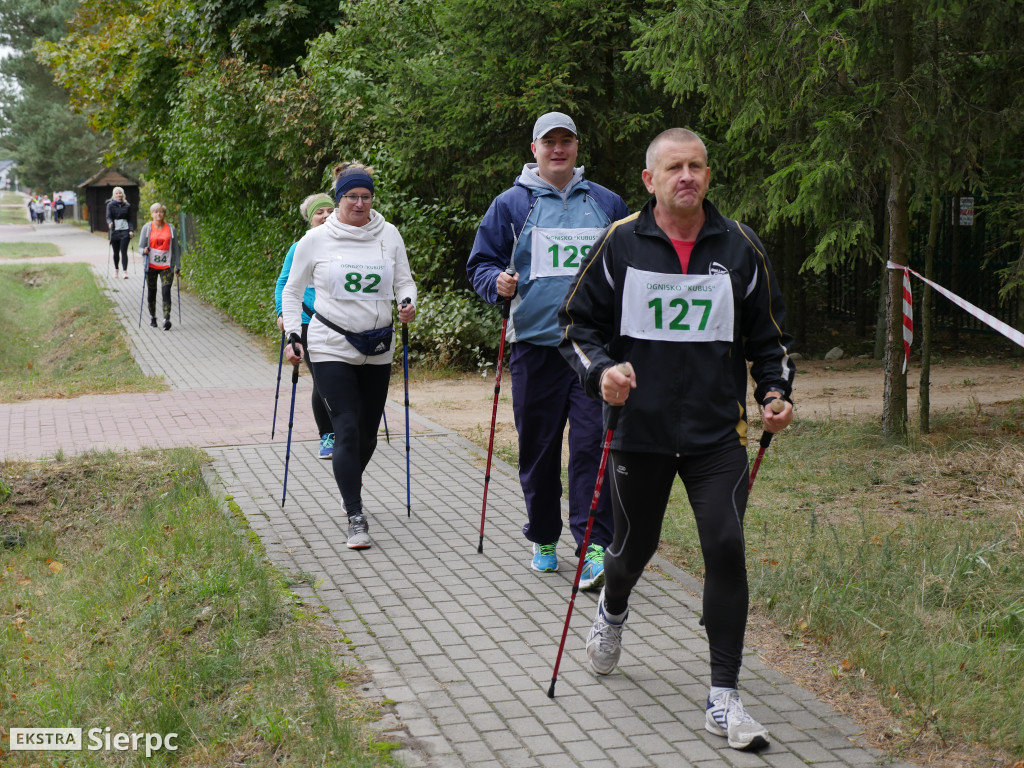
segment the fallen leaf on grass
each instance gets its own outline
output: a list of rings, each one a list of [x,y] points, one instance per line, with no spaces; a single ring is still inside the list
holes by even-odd
[[[58,574],[62,571],[64,567],[62,563],[51,558],[45,561],[48,566],[50,570],[54,575]]]

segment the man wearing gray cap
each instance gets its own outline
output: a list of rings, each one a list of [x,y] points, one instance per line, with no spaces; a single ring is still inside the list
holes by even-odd
[[[630,214],[621,196],[584,178],[584,169],[575,165],[579,147],[578,132],[572,118],[558,111],[542,114],[533,127],[531,150],[536,162],[526,164],[512,186],[493,200],[481,223],[466,268],[475,291],[488,303],[512,302],[507,331],[514,417],[519,439],[519,472],[529,519],[522,532],[533,545],[532,569],[546,573],[559,569],[555,548],[561,532],[561,453],[565,426],[569,424],[569,522],[578,552],[584,538],[601,454],[602,422],[601,402],[586,395],[575,373],[557,350],[561,337],[556,314],[583,258],[606,226]],[[613,537],[609,496],[603,494],[597,509],[579,586],[595,590],[603,584],[604,549]]]

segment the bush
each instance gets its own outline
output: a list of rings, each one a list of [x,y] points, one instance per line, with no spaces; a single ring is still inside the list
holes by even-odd
[[[184,271],[196,293],[222,310],[238,323],[256,333],[276,335],[274,292],[275,284],[288,249],[304,232],[297,216],[289,215],[277,220],[262,216],[257,219],[246,215],[230,218],[207,217],[198,222],[198,244],[183,261]]]
[[[416,319],[410,329],[409,357],[427,367],[442,368],[480,368],[493,364],[500,335],[500,314],[497,309],[485,303],[469,290],[450,287],[447,291],[439,288],[419,296]]]

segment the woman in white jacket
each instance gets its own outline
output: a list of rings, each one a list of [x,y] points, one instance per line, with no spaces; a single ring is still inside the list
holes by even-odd
[[[336,212],[322,226],[309,230],[296,246],[291,271],[282,293],[283,322],[289,341],[285,348],[289,363],[297,366],[304,353],[301,343],[301,302],[307,283],[315,288],[314,314],[307,331],[308,353],[316,386],[329,410],[335,436],[332,466],[349,522],[347,547],[362,550],[371,545],[361,494],[362,475],[373,454],[389,386],[394,349],[393,306],[400,302],[399,320],[406,324],[415,318],[416,291],[402,238],[397,229],[372,208],[374,188],[371,167],[348,161],[334,168]]]

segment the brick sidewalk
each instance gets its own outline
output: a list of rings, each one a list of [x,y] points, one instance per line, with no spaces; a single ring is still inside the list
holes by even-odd
[[[213,459],[209,481],[220,493],[232,495],[278,567],[311,576],[317,588],[298,591],[325,606],[373,677],[366,694],[395,702],[396,716],[381,726],[406,744],[397,754],[411,766],[493,768],[756,766],[836,768],[889,764],[858,740],[856,726],[746,652],[741,686],[746,707],[772,731],[772,747],[759,755],[733,751],[702,727],[709,668],[706,636],[698,621],[700,583],[658,557],[633,595],[620,668],[609,677],[597,678],[585,666],[584,639],[596,605],[594,595],[579,593],[553,700],[547,694],[576,566],[564,559],[561,572],[541,575],[529,570],[529,546],[519,533],[525,514],[515,470],[497,460],[492,468],[483,554],[477,552],[485,452],[449,431],[411,413],[411,517],[407,516],[404,412],[394,391],[387,412],[393,442],[381,441],[364,481],[374,547],[364,551],[346,550],[343,512],[329,464],[316,459],[307,377],[300,381],[287,501],[282,510],[280,497],[290,383],[283,377],[275,442],[268,442],[277,367],[219,313],[183,292],[182,321],[168,332],[137,326],[141,276],[118,281],[106,279],[102,239],[45,226],[10,234],[0,227],[0,239],[54,238],[69,259],[89,261],[114,302],[139,363],[147,373],[164,377],[171,393],[108,396],[0,405],[0,435],[5,435],[4,457],[44,457],[60,447],[68,454],[92,447],[126,449],[187,444],[203,447]],[[567,526],[559,549],[564,555],[574,548]],[[158,419],[168,396],[174,405]]]

